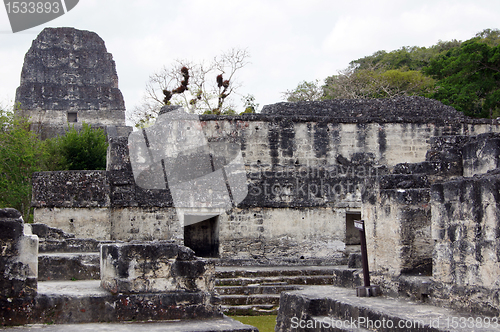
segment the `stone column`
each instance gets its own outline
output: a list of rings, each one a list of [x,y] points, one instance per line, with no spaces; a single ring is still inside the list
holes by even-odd
[[[383,176],[378,183],[374,184],[369,193],[363,197],[363,209],[362,214],[365,221],[370,271],[382,274],[397,278],[400,274],[411,273],[429,274],[431,269],[433,244],[431,237],[431,217],[429,201],[429,184],[425,175],[403,175],[399,174]]]

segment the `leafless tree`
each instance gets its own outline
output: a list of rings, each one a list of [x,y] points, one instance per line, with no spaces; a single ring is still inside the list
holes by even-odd
[[[158,114],[160,109],[165,103],[165,95],[163,91],[174,92],[167,101],[170,105],[182,105],[186,111],[194,113],[229,114],[234,111],[234,102],[232,97],[242,85],[236,77],[238,71],[248,64],[249,52],[245,49],[233,48],[215,57],[208,64],[203,61],[198,63],[185,60],[177,60],[169,66],[164,67],[150,76],[146,86],[142,104],[134,109],[131,120],[135,122],[137,126],[142,126],[153,120]],[[189,82],[187,82],[184,68],[189,71]],[[183,86],[183,82],[187,83],[186,88],[178,89]],[[175,90],[183,92],[175,94]]]

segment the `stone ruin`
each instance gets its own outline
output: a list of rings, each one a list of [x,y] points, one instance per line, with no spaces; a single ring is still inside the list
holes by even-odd
[[[431,276],[437,286],[432,296],[435,301],[472,308],[480,296],[466,297],[470,290],[485,295],[474,307],[479,310],[500,308],[489,295],[496,279],[491,277],[499,266],[496,256],[496,212],[487,210],[496,206],[496,196],[481,189],[496,178],[495,173],[476,178],[462,178],[497,169],[498,124],[490,121],[466,118],[437,102],[420,98],[407,98],[399,100],[363,102],[367,113],[387,111],[385,119],[367,118],[354,106],[340,117],[304,113],[280,115],[287,107],[317,108],[322,106],[326,109],[339,106],[334,102],[272,105],[281,111],[234,117],[200,116],[201,126],[208,140],[240,141],[248,180],[248,196],[236,207],[200,223],[183,227],[168,189],[143,189],[135,184],[130,162],[126,137],[110,138],[107,171],[36,173],[34,179],[35,222],[42,222],[69,232],[102,240],[168,240],[191,247],[198,255],[216,259],[218,265],[342,265],[355,258],[348,255],[359,242],[359,236],[353,226],[353,220],[362,218],[366,221],[371,270],[386,294],[402,294],[416,298],[428,297],[429,288],[412,284],[411,276]],[[462,302],[444,300],[450,287],[458,289]],[[486,209],[457,221],[453,215]],[[445,119],[437,118],[441,108],[446,113]],[[418,117],[413,118],[415,106],[420,109]],[[467,257],[468,264],[457,262]],[[457,183],[465,189],[454,189]],[[476,223],[494,223],[489,226]],[[424,121],[427,116],[432,122]]]
[[[96,33],[69,28],[46,28],[37,37],[26,54],[21,76],[21,83],[16,92],[15,104],[20,108],[22,114],[31,118],[32,128],[40,131],[43,139],[63,134],[70,124],[78,128],[85,122],[95,127],[107,128],[108,135],[127,135],[129,130],[125,125],[125,107],[122,94],[118,87],[118,77],[112,55],[107,52],[104,42]]]
[[[389,100],[336,100],[320,102],[281,103],[265,106],[261,114],[234,116],[200,115],[200,127],[209,142],[239,143],[247,176],[248,196],[238,205],[215,215],[208,212],[178,214],[169,189],[145,189],[136,184],[132,168],[127,135],[110,135],[106,171],[41,172],[33,175],[33,201],[35,222],[45,224],[82,238],[125,243],[102,249],[109,261],[101,261],[101,276],[104,287],[113,292],[133,289],[154,290],[155,284],[187,286],[185,279],[179,284],[173,271],[168,271],[157,278],[126,279],[133,269],[130,263],[117,262],[123,250],[139,250],[141,241],[158,241],[191,248],[195,254],[223,266],[356,265],[359,235],[354,226],[354,220],[365,219],[371,276],[386,294],[474,312],[498,315],[500,311],[498,276],[500,272],[498,197],[499,124],[496,120],[472,119],[439,102],[419,97],[407,97]],[[279,314],[277,331],[287,331],[291,327],[283,321],[291,315],[307,315],[307,308],[297,305],[292,297],[287,297],[287,307]],[[210,289],[209,277],[197,283],[187,282],[198,290]],[[141,264],[148,266],[156,260],[142,252]],[[296,312],[285,312],[287,308],[295,308]],[[188,225],[190,219],[200,221]]]
[[[32,234],[30,226],[25,224],[20,213],[14,209],[0,209],[0,219],[1,223],[0,234],[0,245],[2,249],[2,256],[0,256],[0,274],[2,277],[0,280],[0,297],[5,298],[16,298],[33,296],[37,294],[38,260],[38,237]]]

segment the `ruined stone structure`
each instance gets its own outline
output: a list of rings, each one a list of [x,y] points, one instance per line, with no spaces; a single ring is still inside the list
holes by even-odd
[[[239,144],[247,180],[248,195],[234,207],[216,212],[179,213],[167,180],[164,189],[149,189],[137,184],[133,172],[127,131],[116,130],[110,136],[106,171],[76,171],[36,173],[33,178],[33,201],[35,222],[43,223],[83,238],[107,241],[166,241],[191,248],[197,256],[214,258],[218,265],[337,265],[355,261],[357,257],[347,255],[360,240],[353,221],[364,218],[373,283],[379,284],[385,294],[404,296],[435,304],[497,315],[500,311],[498,276],[500,263],[500,253],[498,203],[500,125],[496,120],[472,119],[436,101],[418,97],[388,100],[336,100],[320,102],[282,103],[266,106],[261,114],[234,116],[201,115],[199,119],[199,128],[208,142]],[[118,101],[114,67],[108,63],[108,83],[89,77],[86,84],[71,81],[69,77],[88,77],[78,71],[80,58],[69,52],[67,66],[60,76],[67,78],[72,92],[57,102],[46,93],[64,90],[50,89],[42,70],[37,72],[27,65],[17,96],[24,110],[47,114],[46,126],[51,127],[69,110],[78,109],[78,120],[102,117],[101,125],[123,125],[118,114],[124,110]],[[105,287],[111,290],[130,292],[141,287],[154,292],[156,286],[144,285],[143,278],[133,279],[134,263],[115,263],[121,252],[132,250],[139,263],[149,267],[152,258],[131,244],[125,244],[106,251],[101,271]],[[27,59],[51,36],[74,41],[60,45],[73,47],[91,37],[86,33],[63,29],[42,33],[28,54]],[[192,290],[204,290],[210,282],[202,276],[203,271],[194,269],[190,283]],[[167,270],[152,278],[154,285],[175,281],[175,271]],[[293,297],[285,297],[288,305],[298,310],[295,314],[307,315],[306,301],[298,300],[305,307],[295,306]],[[90,88],[98,98],[91,101],[79,97],[78,93]],[[151,148],[150,139],[155,139],[153,131],[143,132],[145,149]],[[182,136],[186,147],[195,146],[188,136]],[[172,260],[171,253],[165,253],[161,259]],[[280,317],[283,332],[289,328]],[[50,56],[44,56],[42,63],[50,63]],[[324,307],[332,309],[338,305],[331,303]],[[192,282],[201,276],[200,286]],[[310,291],[311,298],[322,294]],[[346,280],[336,280],[347,286]],[[161,181],[166,177],[156,174]]]
[[[211,319],[216,323],[224,325],[224,320],[214,292],[214,264],[195,256],[191,249],[165,241],[122,243],[100,243],[74,238],[69,234],[42,224],[33,224],[33,230],[43,238],[42,249],[49,247],[58,251],[68,251],[67,243],[73,241],[74,250],[79,250],[100,245],[100,281],[85,281],[71,285],[48,282],[38,288],[38,259],[39,237],[32,234],[32,225],[25,225],[19,212],[13,209],[0,209],[0,243],[2,250],[0,257],[0,326],[39,323],[68,323],[113,322],[136,320],[145,321]],[[52,271],[50,275],[57,278],[56,274]],[[243,329],[240,331],[253,331],[253,329]],[[68,288],[72,290],[65,293]]]
[[[38,256],[38,236],[31,234],[31,229],[29,225],[25,225],[21,215],[16,209],[0,209],[0,246],[2,249],[2,254],[0,257],[0,302],[6,301],[9,298],[19,298],[29,296],[33,296],[37,294]]]
[[[125,107],[123,97],[118,87],[118,78],[114,62],[111,54],[107,52],[104,42],[96,33],[69,28],[46,28],[39,34],[26,54],[21,76],[21,81],[16,93],[16,103],[24,115],[31,118],[33,128],[40,131],[43,138],[51,137],[59,134],[63,134],[68,125],[74,125],[77,129],[85,122],[95,127],[108,127],[108,135],[125,135],[128,131],[125,126]]]
[[[380,177],[402,167],[397,164],[424,162],[434,139],[448,135],[465,135],[496,131],[499,127],[486,121],[467,119],[457,112],[434,101],[418,98],[400,100],[350,101],[274,105],[267,108],[268,113],[234,117],[201,116],[202,128],[208,140],[228,140],[240,143],[248,178],[248,194],[245,200],[236,207],[218,216],[184,229],[179,222],[168,190],[147,190],[135,185],[129,159],[126,137],[111,139],[108,157],[108,170],[100,172],[71,172],[39,173],[34,176],[34,191],[35,221],[47,223],[82,237],[86,236],[99,239],[136,240],[173,240],[179,243],[198,242],[197,250],[209,252],[208,256],[249,264],[311,264],[342,263],[345,258],[345,246],[359,241],[352,225],[353,219],[362,217],[362,191],[373,192],[378,184],[364,186],[365,180]],[[439,173],[454,172],[454,164],[445,160],[431,165]],[[407,267],[403,267],[398,271],[406,271],[425,263],[425,259],[418,258]],[[205,238],[195,239],[200,234],[194,227],[205,228]],[[389,188],[399,183],[380,184]],[[383,112],[385,118],[371,118]],[[424,188],[428,192],[428,181],[423,180]],[[417,214],[430,215],[428,209]],[[418,192],[417,199],[426,199]],[[363,214],[371,219],[367,209]],[[298,106],[302,111],[293,113]],[[289,116],[283,114],[289,108]],[[390,218],[400,219],[397,214]]]
[[[171,243],[160,241],[152,242],[105,244],[101,245],[101,287],[113,293],[150,293],[173,292],[180,290],[191,292],[198,292],[213,293],[214,287],[214,265],[196,257],[191,249]]]
[[[403,294],[418,298],[430,298],[431,302],[479,312],[497,314],[500,309],[498,297],[498,275],[500,267],[499,245],[498,186],[499,182],[497,163],[499,154],[498,150],[499,134],[489,133],[475,136],[458,135],[431,138],[431,147],[424,162],[412,164],[402,164],[395,166],[391,174],[383,176],[375,183],[373,191],[364,193],[362,215],[368,220],[373,220],[367,227],[367,235],[371,240],[368,244],[370,255],[370,265],[377,275],[374,279],[385,287],[386,293]],[[408,275],[426,276],[417,282],[426,282],[425,291],[408,292]]]

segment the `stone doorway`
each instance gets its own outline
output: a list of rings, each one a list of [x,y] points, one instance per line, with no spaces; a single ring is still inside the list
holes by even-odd
[[[348,245],[360,245],[361,241],[360,240],[359,230],[354,226],[354,220],[361,220],[361,212],[346,212],[346,216],[345,220],[346,224],[346,233],[345,244]]]
[[[206,219],[195,223],[190,224],[189,220],[195,218],[199,220],[201,216],[195,216],[185,215],[184,238],[184,245],[195,251],[196,256],[203,257],[208,257],[215,258],[219,256],[219,234],[218,230],[219,216],[210,216]]]

